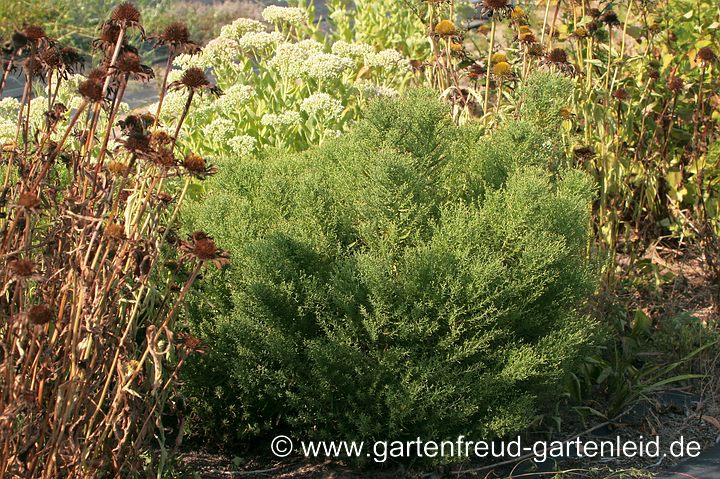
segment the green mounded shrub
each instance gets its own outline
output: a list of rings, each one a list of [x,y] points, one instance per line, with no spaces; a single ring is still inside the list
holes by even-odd
[[[450,438],[459,434],[488,439],[521,431],[548,404],[559,399],[562,378],[590,341],[593,324],[578,311],[594,282],[585,255],[592,195],[589,180],[579,171],[561,169],[552,174],[547,166],[558,163],[556,139],[546,137],[547,147],[522,158],[538,140],[531,118],[514,146],[508,142],[515,132],[504,129],[484,139],[474,127],[455,127],[446,108],[431,92],[412,91],[403,99],[377,101],[350,133],[301,154],[273,154],[235,164],[213,180],[212,193],[188,211],[189,229],[206,229],[232,254],[232,267],[211,278],[210,286],[195,294],[191,317],[196,331],[206,342],[209,350],[189,364],[186,392],[194,409],[194,432],[229,441],[285,430],[298,438],[371,439]]]

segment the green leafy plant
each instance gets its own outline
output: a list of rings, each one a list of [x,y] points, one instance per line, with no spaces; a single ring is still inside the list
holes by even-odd
[[[196,294],[193,319],[197,333],[208,341],[208,353],[191,364],[186,390],[195,412],[194,430],[228,441],[288,429],[297,436],[359,438],[471,435],[497,437],[522,430],[548,401],[557,400],[559,383],[592,338],[592,323],[577,311],[594,282],[583,252],[588,238],[589,204],[592,194],[585,174],[561,167],[553,174],[543,165],[558,164],[555,147],[546,148],[527,158],[508,151],[498,158],[487,153],[504,149],[506,130],[483,140],[476,127],[454,127],[447,108],[428,92],[412,91],[406,98],[373,102],[362,121],[346,135],[300,155],[273,154],[239,163],[216,179],[203,203],[187,208],[191,228],[208,227],[240,266],[213,277],[213,285]],[[514,138],[521,152],[534,137],[531,130]]]

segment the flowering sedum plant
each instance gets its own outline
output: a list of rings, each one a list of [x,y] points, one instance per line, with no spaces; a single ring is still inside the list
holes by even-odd
[[[219,37],[211,41],[200,55],[178,55],[168,81],[179,79],[189,68],[199,68],[210,72],[225,94],[218,99],[199,96],[193,99],[193,108],[185,123],[178,140],[194,150],[219,157],[232,158],[247,156],[267,146],[297,151],[341,133],[372,98],[396,96],[413,78],[410,60],[397,50],[376,48],[369,44],[347,40],[323,43],[314,38],[322,38],[310,12],[304,8],[272,6],[262,12],[263,22],[242,17],[223,28]],[[169,92],[164,99],[163,119],[168,120],[180,116],[185,108],[186,97],[180,92]]]

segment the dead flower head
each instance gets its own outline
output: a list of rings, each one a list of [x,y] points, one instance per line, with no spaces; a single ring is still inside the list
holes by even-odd
[[[112,12],[109,20],[105,24],[116,26],[122,29],[134,28],[138,30],[144,38],[145,33],[141,23],[141,13],[133,3],[129,2],[125,2],[117,6]]]
[[[33,262],[27,259],[17,259],[10,262],[8,265],[9,270],[13,278],[20,281],[25,280],[37,280],[43,278],[38,272]]]
[[[221,268],[229,263],[229,257],[227,252],[218,249],[213,239],[203,232],[195,232],[189,236],[189,241],[181,241],[180,249],[183,253],[182,260],[193,259],[202,263],[211,262],[218,268]]]
[[[190,34],[187,25],[183,22],[173,22],[166,26],[162,33],[155,38],[156,45],[168,47],[172,57],[181,54],[195,55],[201,51],[200,45],[190,40]]]
[[[567,53],[563,48],[554,48],[544,56],[540,63],[543,65],[555,69],[560,72],[572,76],[576,75],[576,69],[573,64],[569,63]]]
[[[44,325],[48,323],[53,320],[53,313],[51,308],[46,304],[38,304],[30,307],[26,314],[28,320],[31,324],[38,325]]]
[[[222,90],[217,86],[209,81],[205,73],[202,69],[196,67],[192,67],[185,70],[179,81],[172,82],[168,87],[169,90],[174,90],[185,89],[190,92],[199,92],[208,91],[214,95],[219,96],[223,94]]]
[[[716,54],[710,46],[706,46],[699,49],[696,56],[696,60],[706,65],[714,63],[718,59]]]
[[[217,168],[207,164],[206,160],[200,155],[193,153],[189,153],[184,157],[182,164],[183,168],[192,176],[203,181],[208,176],[214,175],[217,171]]]
[[[480,7],[480,12],[482,16],[490,16],[497,20],[501,20],[508,17],[511,17],[513,12],[514,7],[510,3],[508,0],[482,0]]]

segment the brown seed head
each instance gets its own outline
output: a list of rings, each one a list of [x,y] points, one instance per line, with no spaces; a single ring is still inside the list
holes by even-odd
[[[181,78],[180,82],[187,87],[192,89],[201,88],[210,85],[210,83],[207,77],[202,69],[195,67],[191,67],[184,72]]]
[[[195,241],[193,248],[193,254],[199,259],[205,261],[211,260],[216,258],[218,252],[218,248],[213,240],[209,238],[205,238]]]
[[[20,278],[28,278],[32,276],[36,273],[35,267],[31,260],[19,259],[18,260],[14,260],[9,263],[9,268],[15,277]]]
[[[142,71],[142,67],[139,55],[137,53],[130,51],[125,51],[119,55],[116,61],[115,66],[120,72],[126,73],[130,73]]]
[[[51,309],[48,305],[44,304],[35,305],[30,308],[27,313],[27,317],[30,323],[37,325],[43,325],[49,323],[53,318],[53,313]]]
[[[189,42],[189,31],[187,25],[183,22],[173,22],[165,28],[160,36],[160,40],[165,43],[176,44],[183,44]]]
[[[483,4],[487,9],[494,10],[504,9],[504,8],[508,7],[508,0],[483,0]]]
[[[112,223],[107,225],[104,233],[107,238],[114,240],[120,240],[124,238],[125,234],[125,227],[121,224],[116,223]]]
[[[706,64],[715,62],[717,60],[717,56],[711,47],[707,46],[706,47],[700,48],[697,53],[696,59]]]
[[[103,83],[99,80],[90,78],[79,84],[78,91],[83,97],[83,98],[90,102],[99,102],[103,100]]]
[[[185,157],[183,161],[183,167],[187,170],[192,173],[201,173],[205,172],[206,168],[206,162],[204,158],[197,154],[193,153],[188,153]]]
[[[608,10],[600,15],[599,20],[609,26],[615,26],[620,24],[619,18],[616,13],[612,10]]]
[[[120,161],[110,161],[107,167],[110,172],[115,175],[120,176],[124,176],[129,170],[128,165]]]
[[[625,89],[621,88],[615,90],[612,94],[613,97],[621,102],[626,100],[629,98],[629,94]]]
[[[560,48],[555,48],[548,53],[547,58],[549,62],[558,64],[563,63],[567,63],[567,54],[565,50]]]
[[[24,28],[22,32],[25,37],[32,42],[36,43],[43,39],[48,38],[43,28],[39,26],[35,25],[31,25]]]
[[[119,23],[123,23],[127,25],[132,24],[139,24],[141,21],[141,13],[132,2],[125,2],[116,7],[111,14],[111,21]]]
[[[667,85],[669,90],[675,93],[678,93],[683,89],[684,85],[684,81],[680,78],[675,76],[671,76],[668,80]]]
[[[40,206],[40,200],[36,194],[30,193],[20,193],[17,203],[17,206],[28,209],[34,209]]]

